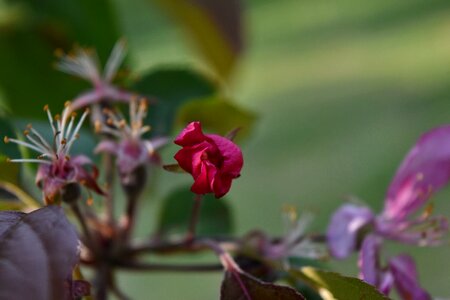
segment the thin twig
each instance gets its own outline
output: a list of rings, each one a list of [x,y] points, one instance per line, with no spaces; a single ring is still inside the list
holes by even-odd
[[[194,200],[193,208],[192,210],[191,217],[186,238],[186,242],[188,243],[192,242],[196,235],[196,228],[199,221],[201,205],[202,201],[202,195],[198,194],[196,194]]]
[[[92,233],[88,226],[86,222],[86,219],[84,215],[81,210],[78,202],[75,202],[70,206],[73,212],[81,226],[84,235],[86,240],[87,247],[92,251],[96,254],[98,249],[96,243],[92,235]]]
[[[224,270],[222,264],[203,264],[195,265],[173,264],[162,264],[148,263],[129,261],[123,261],[116,264],[117,267],[122,269],[138,271],[147,271],[170,272],[215,272]]]
[[[105,177],[106,185],[109,191],[107,193],[105,197],[105,203],[106,219],[107,223],[111,225],[115,224],[114,213],[114,194],[112,190],[114,186],[115,171],[114,160],[112,155],[106,152],[103,157],[103,164],[105,172]]]

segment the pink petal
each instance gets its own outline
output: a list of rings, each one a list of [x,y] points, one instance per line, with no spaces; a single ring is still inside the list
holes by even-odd
[[[111,154],[117,155],[118,150],[118,146],[116,142],[109,140],[102,140],[97,146],[94,151],[96,153],[101,153],[103,152]]]
[[[213,182],[213,178],[214,178],[217,171],[216,172],[216,168],[214,165],[207,161],[203,161],[201,164],[201,170],[199,175],[195,180],[194,184],[192,185],[191,190],[193,193],[202,195],[204,194],[211,193],[212,189],[211,182]]]
[[[221,172],[235,178],[240,176],[240,172],[243,166],[243,156],[241,151],[238,146],[228,139],[221,136],[212,134],[205,135],[212,140],[217,146],[219,150],[220,154],[223,158],[223,162],[221,168]]]
[[[226,175],[225,176],[223,175],[217,174],[214,180],[213,189],[216,198],[220,198],[227,194],[231,187],[231,183],[234,178]]]
[[[210,147],[210,144],[204,141],[196,145],[184,147],[177,152],[174,157],[182,169],[196,177],[200,170],[201,161],[201,157],[204,152]]]
[[[376,235],[370,234],[364,239],[360,252],[358,263],[360,270],[360,278],[372,285],[377,287],[380,283],[381,276],[379,260],[381,244],[382,244],[382,239]]]
[[[332,255],[336,258],[343,259],[350,255],[356,248],[357,237],[360,229],[364,226],[371,223],[374,219],[374,216],[370,209],[352,204],[344,204],[334,213],[327,231],[327,240]]]
[[[402,163],[392,181],[387,193],[385,209],[383,214],[388,218],[399,220],[403,219],[421,207],[430,197],[432,193],[436,192],[448,183],[450,179],[450,125],[446,125],[432,130],[424,134],[410,151]]]
[[[400,255],[391,259],[389,263],[389,268],[393,275],[396,288],[402,299],[407,300],[411,299],[418,300],[432,300],[431,296],[424,290],[419,285],[417,272],[415,264],[413,260],[410,256],[406,255]]]
[[[200,122],[196,121],[197,122],[192,122],[185,127],[175,140],[174,143],[180,146],[192,146],[196,144],[200,143],[206,139],[205,135],[203,134]]]
[[[118,145],[117,156],[117,164],[121,174],[129,174],[132,172],[138,167],[147,163],[149,155],[145,144],[140,141],[130,140],[124,140]]]

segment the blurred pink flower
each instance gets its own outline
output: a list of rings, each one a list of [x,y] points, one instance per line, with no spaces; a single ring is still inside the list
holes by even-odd
[[[143,166],[152,161],[159,162],[159,157],[155,151],[166,143],[167,139],[162,137],[149,140],[141,138],[146,132],[150,131],[150,127],[142,124],[147,112],[147,103],[144,99],[139,102],[134,98],[130,100],[130,125],[126,122],[123,116],[109,109],[104,109],[107,119],[106,124],[102,124],[101,121],[96,121],[96,130],[117,138],[117,141],[108,139],[100,142],[96,148],[95,153],[104,152],[114,154],[117,158],[117,165],[120,173],[124,179],[140,166]]]
[[[331,254],[338,259],[344,259],[360,247],[360,262],[361,278],[376,286],[387,294],[394,284],[400,295],[405,299],[431,299],[429,295],[419,286],[415,266],[411,258],[404,255],[391,259],[387,268],[381,267],[379,260],[381,245],[384,239],[394,240],[402,243],[422,246],[439,245],[443,236],[448,230],[448,222],[446,218],[440,216],[432,217],[430,208],[420,216],[414,218],[410,217],[429,200],[432,194],[446,185],[450,179],[450,126],[448,125],[430,131],[424,134],[406,156],[393,179],[387,193],[384,211],[377,217],[369,208],[353,204],[344,204],[333,216],[329,226],[327,236]]]
[[[72,110],[74,110],[104,101],[115,102],[123,102],[128,103],[135,95],[132,93],[116,87],[112,82],[115,77],[120,66],[125,56],[126,43],[121,39],[115,45],[108,59],[102,75],[100,68],[100,64],[96,52],[90,49],[76,48],[73,53],[68,54],[58,53],[60,58],[56,65],[57,69],[72,75],[77,76],[92,83],[93,89],[82,94],[73,100]]]

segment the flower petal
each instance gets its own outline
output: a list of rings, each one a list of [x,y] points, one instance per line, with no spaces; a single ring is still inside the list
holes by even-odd
[[[382,242],[381,238],[373,234],[369,234],[364,240],[361,248],[358,263],[360,270],[360,278],[372,285],[378,287],[380,283],[381,276],[379,260],[379,255]]]
[[[117,143],[111,140],[103,140],[97,145],[94,151],[96,153],[101,153],[103,152],[115,155],[117,155],[118,150],[118,146]]]
[[[352,204],[344,204],[334,213],[327,231],[327,238],[329,247],[332,255],[336,258],[341,259],[346,258],[349,254],[356,249],[356,246],[358,231],[364,226],[371,223],[374,219],[374,215],[370,209],[366,207],[359,206]]]
[[[203,134],[200,122],[196,121],[197,122],[192,122],[185,127],[175,140],[174,143],[178,145],[183,147],[188,146],[192,146],[199,143],[203,142],[205,139],[205,135]]]
[[[221,172],[235,178],[240,176],[240,172],[243,166],[243,157],[242,152],[238,146],[228,139],[218,135],[212,134],[205,135],[212,140],[217,146],[221,155],[223,156],[223,161],[221,169]]]
[[[195,179],[195,181],[191,188],[191,191],[196,194],[202,195],[204,194],[211,193],[213,190],[211,182],[214,182],[214,178],[217,171],[215,166],[211,163],[207,161],[203,161],[201,164],[201,169],[200,173]]]
[[[188,146],[184,147],[177,152],[174,157],[177,161],[181,168],[187,172],[193,174],[194,180],[200,171],[201,157],[206,150],[210,147],[210,144],[206,142],[202,142],[193,146]]]
[[[419,300],[432,300],[431,296],[424,290],[420,286],[418,282],[418,277],[416,268],[415,264],[413,260],[410,256],[406,255],[400,255],[391,259],[389,263],[389,268],[392,273],[397,290],[401,297],[406,300],[410,299]]]
[[[425,203],[433,193],[437,191],[448,183],[450,179],[450,125],[446,125],[432,130],[424,134],[410,151],[405,158],[392,181],[387,193],[385,208],[383,215],[390,219],[400,220],[413,213]]]

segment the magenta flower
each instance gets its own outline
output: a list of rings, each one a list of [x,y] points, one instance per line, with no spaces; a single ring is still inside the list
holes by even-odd
[[[194,183],[191,188],[191,192],[201,195],[209,193],[214,193],[216,198],[224,196],[230,189],[232,180],[240,176],[240,172],[243,165],[243,158],[242,153],[238,146],[228,139],[219,135],[211,134],[203,134],[200,122],[192,122],[186,127],[174,141],[176,144],[182,147],[174,156],[181,168],[192,175],[194,179]]]
[[[70,157],[70,151],[73,144],[79,137],[79,132],[83,123],[89,112],[85,111],[76,125],[75,123],[76,113],[72,112],[71,103],[67,102],[61,116],[57,115],[53,118],[47,105],[44,109],[46,111],[53,133],[53,142],[46,141],[41,134],[30,125],[26,128],[28,129],[23,132],[28,142],[6,137],[3,139],[6,143],[11,142],[30,149],[39,153],[38,157],[34,159],[10,159],[9,162],[28,162],[40,164],[36,177],[36,184],[42,189],[46,203],[51,203],[55,202],[57,196],[61,194],[62,189],[67,185],[71,183],[80,183],[99,194],[105,194],[98,185],[96,181],[98,174],[97,170],[89,158],[85,156],[81,155]],[[89,165],[93,172],[88,172],[84,167]]]
[[[101,121],[96,121],[96,130],[116,137],[118,141],[108,140],[104,140],[99,143],[95,151],[97,153],[104,152],[114,154],[117,158],[117,165],[120,173],[124,179],[140,166],[143,166],[150,162],[156,162],[159,160],[156,150],[165,144],[167,140],[166,138],[158,138],[151,140],[146,140],[141,137],[150,130],[150,126],[144,126],[143,121],[147,112],[147,103],[145,99],[138,102],[134,97],[130,102],[130,124],[127,123],[120,113],[116,113],[109,109],[103,109],[107,117],[107,124],[102,124]]]
[[[122,40],[115,45],[105,66],[103,74],[101,73],[99,60],[95,51],[81,48],[75,49],[74,53],[65,55],[60,53],[60,61],[55,65],[58,69],[69,74],[74,75],[91,82],[94,88],[82,94],[73,100],[72,110],[73,110],[99,103],[106,100],[113,102],[122,102],[129,103],[134,94],[121,89],[113,85],[112,82],[115,77],[120,66],[125,56],[125,42]]]
[[[355,250],[360,249],[359,265],[361,278],[377,287],[386,294],[395,286],[399,294],[405,299],[431,299],[430,295],[420,287],[414,262],[409,256],[402,255],[391,258],[386,266],[382,265],[380,259],[381,248],[384,238],[402,243],[422,246],[439,245],[443,236],[448,231],[448,223],[446,218],[439,216],[432,217],[430,208],[423,214],[417,217],[412,216],[429,200],[432,194],[440,189],[450,181],[450,125],[431,130],[422,136],[406,156],[393,179],[387,193],[384,211],[379,215],[375,215],[369,208],[353,204],[344,204],[333,216],[329,226],[327,236],[331,254],[338,259],[346,258]]]

